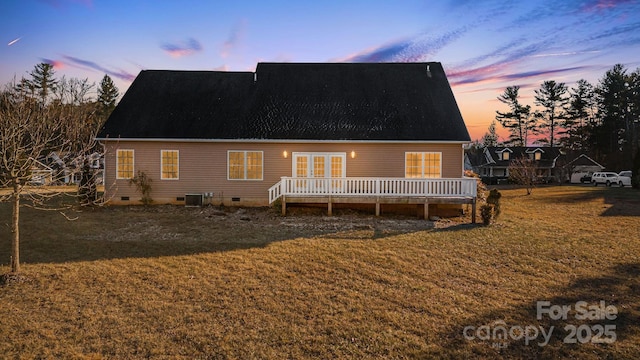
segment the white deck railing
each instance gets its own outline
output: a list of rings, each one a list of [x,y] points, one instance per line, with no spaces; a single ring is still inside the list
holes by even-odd
[[[332,195],[361,197],[368,196],[393,197],[397,196],[416,197],[476,197],[476,178],[435,178],[431,179],[399,178],[367,178],[363,177],[353,178],[304,178],[282,177],[280,181],[269,189],[269,204],[283,196],[325,196]]]

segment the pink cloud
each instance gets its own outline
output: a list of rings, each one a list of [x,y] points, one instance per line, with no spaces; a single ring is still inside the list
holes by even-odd
[[[62,69],[66,67],[66,64],[63,62],[58,60],[54,60],[50,59],[42,58],[41,61],[50,65],[54,67],[53,68],[57,70]]]
[[[165,43],[160,47],[171,56],[174,57],[180,57],[192,55],[198,52],[202,51],[202,46],[198,41],[193,38],[189,38],[186,41],[178,43]]]
[[[633,0],[589,0],[581,7],[581,11],[586,12],[599,12],[604,11],[615,8],[619,6],[624,5],[636,2]]]
[[[228,57],[233,50],[238,47],[244,38],[246,30],[246,20],[242,20],[236,24],[232,29],[227,39],[223,44],[221,49],[220,56],[224,58]]]

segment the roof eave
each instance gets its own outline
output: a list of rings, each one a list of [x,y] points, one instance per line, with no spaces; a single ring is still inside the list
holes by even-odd
[[[472,142],[467,140],[321,140],[299,139],[193,139],[171,138],[111,138],[99,137],[94,140],[106,142],[111,141],[117,142],[121,141],[134,142],[178,142],[201,143],[388,143],[392,144],[429,143],[466,144]]]

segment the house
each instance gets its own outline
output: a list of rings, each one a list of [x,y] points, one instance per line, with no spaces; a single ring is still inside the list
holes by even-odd
[[[136,204],[141,197],[129,183],[140,170],[152,179],[152,198],[155,203],[202,203],[249,206],[264,206],[281,200],[284,212],[288,203],[327,203],[329,214],[333,203],[375,203],[377,214],[382,204],[421,204],[427,214],[430,207],[435,211],[441,203],[475,203],[475,181],[463,177],[463,145],[471,141],[441,63],[259,63],[255,72],[180,71],[146,70],[139,74],[96,137],[105,147],[105,194],[112,204]]]
[[[480,155],[476,154],[466,154],[466,163],[471,165],[474,172],[478,174],[484,183],[489,184],[496,184],[507,183],[509,176],[509,167],[514,159],[525,158],[533,160],[537,169],[537,182],[547,183],[561,180],[561,172],[558,166],[558,160],[562,155],[559,148],[543,147],[501,147],[485,147]]]
[[[605,167],[595,161],[585,154],[581,154],[573,160],[565,165],[566,173],[568,174],[570,183],[581,183],[583,178],[585,179],[590,179],[586,182],[590,182],[591,175],[596,172],[604,171]]]
[[[30,177],[26,184],[33,185],[50,185],[53,181],[53,169],[42,162],[36,159],[30,158],[32,160],[32,164],[30,173]]]
[[[97,152],[93,152],[87,155],[79,156],[68,153],[60,154],[56,152],[52,152],[44,159],[56,173],[55,182],[66,184],[81,184],[83,173],[83,166],[86,164],[93,174],[97,185],[102,185],[104,180],[104,161],[101,153]]]

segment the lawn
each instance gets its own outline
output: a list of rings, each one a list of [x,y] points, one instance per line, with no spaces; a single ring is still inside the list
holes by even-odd
[[[487,227],[447,219],[436,224],[398,216],[345,213],[330,218],[311,211],[280,217],[275,210],[156,207],[112,207],[84,210],[74,222],[56,213],[24,210],[21,235],[24,282],[0,285],[0,358],[199,358],[206,359],[325,358],[527,358],[634,359],[640,356],[640,192],[627,188],[563,186],[534,189],[530,197],[521,189],[503,189],[501,219]],[[0,204],[3,227],[0,240],[0,273],[8,273],[10,205]],[[540,301],[548,301],[554,316],[562,306],[571,307],[565,319],[538,313]],[[595,319],[580,319],[575,303]],[[545,346],[542,331],[552,334]],[[507,330],[506,337],[498,331],[501,325]]]

